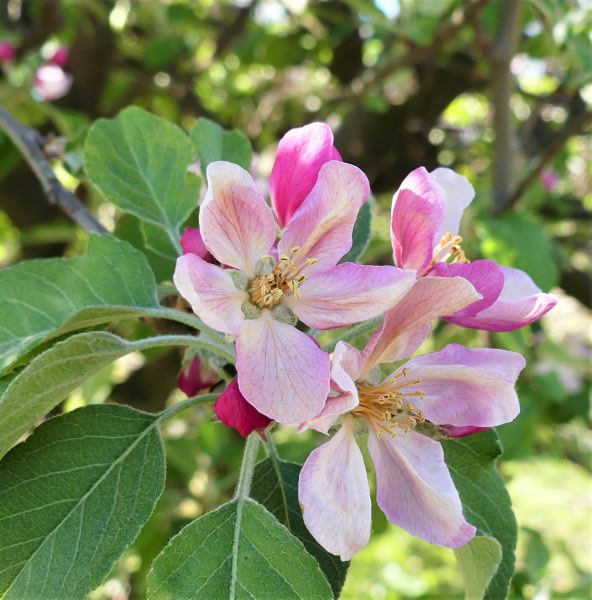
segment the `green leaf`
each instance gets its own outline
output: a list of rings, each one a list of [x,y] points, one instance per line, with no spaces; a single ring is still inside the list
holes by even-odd
[[[298,501],[298,482],[301,465],[282,460],[272,455],[256,465],[251,490],[251,496],[262,504],[303,543],[306,549],[317,561],[330,584],[335,597],[338,597],[347,573],[349,562],[343,562],[340,558],[329,553],[317,543],[308,531],[303,521],[302,515]]]
[[[492,429],[467,437],[446,440],[442,442],[445,453],[445,459],[463,504],[464,513],[467,520],[477,527],[479,535],[493,537],[500,543],[502,550],[502,557],[498,570],[488,586],[485,597],[491,600],[500,600],[506,597],[514,569],[517,532],[516,521],[512,510],[510,498],[495,464],[502,451],[497,432]]]
[[[331,589],[315,561],[305,550],[301,543],[262,506],[250,498],[237,498],[191,523],[175,536],[155,561],[148,577],[148,600],[184,599],[235,600],[280,598],[284,600],[320,600],[332,598]]]
[[[180,228],[197,205],[199,182],[195,175],[188,172],[188,168],[194,161],[194,149],[190,139],[182,130],[172,123],[136,107],[128,107],[113,120],[100,119],[90,128],[85,145],[85,165],[89,179],[111,203],[158,228],[167,237],[169,246],[176,250],[177,255],[181,254],[180,240]]]
[[[46,341],[71,331],[106,323],[121,318],[143,314],[145,310],[158,307],[154,277],[144,256],[127,243],[108,235],[91,236],[85,255],[74,258],[65,258],[31,260],[0,270],[0,373],[33,348]]]
[[[526,271],[543,291],[547,291],[557,284],[559,273],[557,265],[553,257],[551,243],[541,224],[523,215],[514,212],[505,214],[497,218],[486,218],[480,224],[481,249],[485,257],[494,260],[499,263]]]
[[[30,363],[11,380],[0,397],[0,457],[8,451],[12,445],[40,419],[56,406],[90,376],[115,360],[131,352],[144,350],[150,348],[183,344],[220,354],[223,350],[214,342],[206,340],[205,336],[158,336],[131,342],[106,332],[88,332],[70,337],[35,357]],[[3,386],[0,382],[0,392]]]
[[[83,408],[45,422],[29,439],[9,453],[0,464],[0,521],[3,527],[0,542],[0,594],[4,600],[43,599],[84,599],[109,573],[114,562],[135,538],[149,517],[164,486],[165,464],[157,417],[124,406],[98,405]]]
[[[366,202],[359,211],[352,235],[352,246],[350,250],[339,262],[354,262],[362,255],[366,248],[370,238],[372,213],[371,210],[370,203]]]
[[[207,166],[212,162],[222,160],[237,164],[250,172],[252,159],[252,150],[248,138],[241,132],[237,130],[228,131],[209,119],[202,117],[196,121],[190,133],[191,139],[198,154],[201,171],[205,175]]]
[[[496,572],[502,559],[502,549],[500,543],[494,538],[486,536],[476,536],[466,545],[454,550],[465,584],[465,600],[482,600],[489,584]]]

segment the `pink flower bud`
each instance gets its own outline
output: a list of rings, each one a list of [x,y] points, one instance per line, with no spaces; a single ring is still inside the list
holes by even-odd
[[[187,396],[191,397],[197,395],[203,390],[208,389],[219,380],[202,362],[199,356],[195,356],[187,366],[181,370],[178,376],[178,386]]]
[[[63,46],[59,46],[55,51],[51,57],[50,56],[49,62],[60,67],[64,67],[68,64],[69,60],[69,51],[67,47]]]
[[[226,425],[237,430],[242,437],[246,437],[253,431],[259,429],[263,429],[273,421],[271,419],[260,413],[250,404],[245,399],[239,389],[237,380],[235,377],[215,403],[215,412],[219,419]]]
[[[16,55],[16,51],[15,47],[11,42],[5,41],[0,41],[0,63],[10,62],[14,59]]]
[[[33,92],[38,99],[46,101],[52,101],[60,98],[66,95],[70,90],[73,80],[72,76],[64,72],[61,67],[54,65],[45,65],[36,70]]]
[[[209,262],[213,262],[213,258],[204,243],[202,237],[198,228],[187,227],[184,232],[181,238],[181,244],[184,254],[194,254]]]
[[[540,178],[543,186],[545,190],[550,191],[555,187],[557,183],[559,178],[556,172],[552,169],[544,169],[541,174]]]

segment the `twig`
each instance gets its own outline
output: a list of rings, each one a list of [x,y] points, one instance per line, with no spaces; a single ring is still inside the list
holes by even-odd
[[[87,209],[76,196],[60,184],[43,150],[43,139],[37,131],[23,126],[10,115],[7,111],[0,107],[0,127],[14,143],[28,163],[38,179],[49,202],[58,206],[79,225],[88,232],[102,233],[108,232]]]
[[[525,192],[530,185],[536,180],[542,170],[563,147],[569,139],[580,132],[585,127],[588,122],[592,122],[592,111],[584,111],[569,121],[565,127],[551,139],[538,159],[534,167],[523,178],[517,185],[514,191],[502,209],[507,210],[513,207]]]
[[[506,0],[501,6],[501,21],[494,48],[493,65],[492,100],[494,109],[493,122],[495,134],[494,144],[493,179],[493,211],[499,213],[507,208],[509,197],[514,186],[515,172],[516,141],[514,135],[510,102],[512,91],[512,76],[510,65],[517,48],[520,35],[522,5],[521,0]]]

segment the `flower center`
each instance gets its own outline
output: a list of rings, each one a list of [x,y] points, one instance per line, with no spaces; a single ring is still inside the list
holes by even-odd
[[[438,244],[435,248],[433,254],[433,262],[451,262],[470,263],[461,247],[462,237],[459,235],[454,236],[449,232],[443,236]]]
[[[282,255],[277,263],[273,264],[273,259],[267,256],[262,259],[262,264],[257,275],[251,282],[249,289],[250,300],[260,309],[267,308],[271,309],[278,305],[285,294],[293,294],[295,298],[299,298],[299,286],[308,278],[303,272],[306,267],[311,266],[317,263],[317,259],[311,257],[304,260],[296,260],[300,251],[300,246],[295,246],[290,251],[289,255]],[[269,272],[261,273],[269,264],[273,265]]]
[[[359,398],[359,405],[354,409],[353,414],[366,420],[380,439],[385,431],[394,438],[400,429],[406,432],[425,421],[422,409],[417,409],[408,398],[413,397],[423,398],[426,394],[419,390],[410,391],[405,388],[421,384],[421,379],[407,380],[408,373],[406,369],[402,369],[400,373],[391,378],[379,386],[373,386],[365,382],[356,382]]]

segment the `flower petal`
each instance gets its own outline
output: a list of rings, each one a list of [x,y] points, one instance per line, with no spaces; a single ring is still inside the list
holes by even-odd
[[[320,266],[333,266],[351,249],[353,228],[360,208],[369,197],[370,191],[368,180],[361,170],[350,164],[330,160],[321,167],[315,186],[293,216],[278,245],[280,254],[288,254],[293,247],[301,247],[297,258],[303,262],[308,258],[316,258]]]
[[[284,227],[288,224],[292,216],[302,203],[315,185],[320,170],[323,164],[331,160],[342,160],[333,145],[333,134],[330,127],[323,123],[313,123],[303,127],[292,129],[285,134],[278,144],[277,152],[270,179],[270,188],[273,205],[280,225]]]
[[[317,542],[330,553],[340,556],[345,562],[368,543],[371,529],[371,502],[367,476],[361,451],[356,443],[351,423],[346,422],[334,437],[311,453],[302,468],[299,481],[299,500],[302,510],[304,523]]]
[[[207,248],[216,259],[222,264],[237,268],[249,276],[253,275],[256,262],[269,251],[275,240],[276,228],[272,211],[256,188],[249,173],[237,165],[223,161],[217,161],[209,164],[207,168],[208,189],[200,210],[199,218],[201,234]]]
[[[470,426],[462,427],[458,427],[450,425],[441,426],[445,431],[448,436],[452,438],[457,438],[466,437],[478,433],[489,428],[484,427],[476,427]]]
[[[408,357],[416,351],[430,333],[430,321],[458,310],[478,300],[479,296],[472,285],[462,277],[449,278],[431,277],[423,277],[417,281],[408,293],[391,309],[386,313],[382,327],[372,336],[364,350],[365,363],[364,370],[368,371],[376,364],[391,362]]]
[[[290,325],[276,321],[268,310],[263,310],[261,317],[251,320],[246,320],[241,327],[236,342],[238,380],[240,389],[245,398],[260,412],[281,423],[299,423],[318,415],[324,405],[330,389],[330,367],[328,354],[320,349],[314,339]]]
[[[391,215],[391,239],[394,255],[395,264],[400,267],[414,269],[420,273],[428,267],[433,257],[433,251],[441,235],[441,228],[444,218],[445,202],[443,190],[428,173],[423,166],[411,172],[405,179],[393,197]]]
[[[194,254],[185,254],[177,259],[175,272],[173,278],[176,287],[179,292],[190,304],[195,314],[209,326],[218,331],[233,334],[238,333],[244,318],[241,308],[242,303],[248,299],[248,294],[236,288],[228,272],[215,265],[210,264]]]
[[[308,278],[298,289],[299,296],[286,296],[283,302],[298,318],[309,326],[316,329],[327,329],[348,325],[379,316],[398,302],[404,294],[408,292],[415,283],[415,271],[404,270],[389,266],[377,266],[359,265],[352,263],[344,263],[321,270],[311,268],[305,272]]]
[[[525,272],[510,267],[500,266],[504,279],[503,289],[496,301],[473,317],[458,317],[454,315],[446,317],[446,320],[458,325],[466,327],[491,331],[511,331],[525,326],[539,319],[552,309],[557,304],[557,298],[550,294],[543,293]]]
[[[451,169],[439,167],[430,173],[432,180],[439,184],[443,190],[445,195],[444,218],[441,228],[441,234],[450,233],[454,236],[458,233],[461,219],[464,211],[470,204],[476,195],[473,187],[466,177],[458,174]]]
[[[178,378],[178,387],[189,397],[197,395],[202,390],[209,388],[219,380],[215,373],[204,364],[199,355],[195,355],[191,360],[189,364],[184,367],[179,373]]]
[[[180,240],[183,252],[183,254],[196,254],[201,258],[209,262],[213,262],[213,258],[204,244],[199,228],[186,227]]]
[[[470,316],[474,316],[495,302],[501,293],[504,283],[504,277],[502,269],[495,263],[489,260],[478,260],[470,263],[439,263],[430,271],[430,275],[442,277],[462,277],[471,283],[482,297],[482,299],[451,315],[455,318]]]
[[[518,414],[520,409],[518,398],[514,388],[519,374],[525,365],[525,359],[519,354],[503,350],[486,348],[470,349],[458,344],[451,344],[439,351],[412,359],[405,364],[409,380],[421,379],[416,389],[426,394],[424,398],[413,398],[413,404],[424,411],[426,419],[437,425],[492,427],[512,421]]]
[[[413,431],[393,437],[386,435],[379,440],[372,431],[369,436],[368,447],[376,469],[377,487],[377,502],[389,520],[405,529],[411,534],[433,543],[454,548],[464,545],[476,534],[476,528],[465,520],[460,499],[445,462],[443,450],[440,443]]]
[[[257,429],[263,429],[271,423],[271,419],[260,413],[249,403],[246,400],[239,390],[237,379],[235,378],[230,383],[224,392],[220,395],[215,404],[215,412],[219,419],[226,425],[238,431],[241,436],[246,437],[253,431]]]

